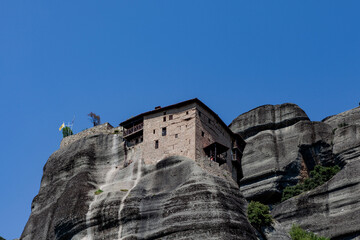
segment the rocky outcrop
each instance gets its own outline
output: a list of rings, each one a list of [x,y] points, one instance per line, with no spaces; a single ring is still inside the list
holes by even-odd
[[[329,181],[325,184],[315,189],[288,200],[274,207],[272,214],[279,222],[289,230],[292,224],[296,223],[305,229],[308,229],[321,235],[331,237],[331,239],[360,239],[360,177],[359,173],[360,169],[360,109],[359,107],[325,119],[322,121],[332,127],[334,133],[332,141],[333,146],[332,150],[333,156],[341,165],[345,165],[343,169]]]
[[[309,120],[309,119],[305,112],[295,104],[289,103],[278,105],[264,105],[251,110],[239,116],[233,120],[229,127],[234,132],[238,133],[245,139],[255,135],[260,132],[266,130],[274,130],[290,126],[301,120]]]
[[[333,152],[340,163],[345,164],[354,160],[358,160],[360,156],[360,107],[358,107],[353,109],[327,118],[322,121],[329,125],[333,128],[334,137],[333,142]]]
[[[95,126],[91,128],[86,129],[74,135],[71,135],[66,137],[62,139],[60,146],[60,148],[64,147],[82,138],[94,135],[103,134],[107,133],[107,134],[116,132],[121,133],[122,133],[123,130],[122,127],[113,128],[110,124],[106,122],[106,123],[99,125]]]
[[[257,239],[245,215],[246,204],[235,183],[209,173],[201,168],[192,160],[182,157],[173,157],[162,160],[155,165],[144,165],[140,158],[130,163],[124,164],[124,155],[123,144],[120,134],[96,134],[78,140],[64,147],[52,154],[45,166],[39,194],[33,199],[31,215],[20,239],[28,240],[36,239],[180,239]]]
[[[259,240],[291,240],[291,238],[288,232],[280,223],[275,220],[274,220],[271,226],[262,227],[261,232],[262,233],[259,232],[255,229],[257,236]]]
[[[260,200],[264,203],[275,203],[280,200],[283,188],[288,185],[294,185],[300,180],[307,177],[309,172],[316,164],[329,165],[333,164],[335,160],[332,154],[332,145],[333,131],[332,127],[325,123],[321,122],[311,122],[303,110],[301,110],[296,104],[286,104],[278,105],[266,105],[254,109],[237,117],[230,125],[231,130],[238,133],[244,137],[247,144],[244,150],[242,161],[242,166],[244,177],[240,183],[240,188],[245,197],[250,200]]]
[[[360,177],[359,173],[360,167],[360,160],[348,163],[341,171],[325,184],[315,189],[292,198],[274,207],[272,214],[288,231],[294,223],[299,224],[303,229],[307,229],[320,235],[330,237],[334,240],[337,239],[360,239]]]

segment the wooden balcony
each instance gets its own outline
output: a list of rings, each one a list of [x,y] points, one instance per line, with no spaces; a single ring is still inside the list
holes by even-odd
[[[143,125],[145,124],[141,123],[139,124],[138,124],[128,129],[124,129],[123,136],[123,137],[127,137],[128,136],[136,133],[142,130],[143,130]]]

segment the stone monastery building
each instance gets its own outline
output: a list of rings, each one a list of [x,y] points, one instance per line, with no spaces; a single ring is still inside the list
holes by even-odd
[[[168,156],[176,155],[185,156],[195,160],[201,166],[210,161],[217,163],[231,172],[233,179],[238,181],[242,178],[241,163],[240,161],[245,144],[244,140],[237,134],[233,133],[221,119],[219,116],[197,98],[196,98],[165,107],[156,107],[154,110],[140,114],[125,121],[119,124],[123,127],[123,136],[127,150],[129,154],[136,149],[137,157],[141,157],[146,164],[153,164]]]

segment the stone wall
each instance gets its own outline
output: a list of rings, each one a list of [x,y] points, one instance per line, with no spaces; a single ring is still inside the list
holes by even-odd
[[[195,125],[196,109],[194,104],[192,104],[179,108],[167,110],[166,112],[160,112],[146,116],[144,120],[144,141],[142,144],[144,155],[144,160],[146,164],[155,163],[166,157],[174,155],[179,155],[188,157],[195,160]],[[166,135],[162,136],[162,128],[166,128]],[[158,148],[155,150],[155,141],[158,141]],[[169,119],[171,115],[173,119]],[[163,121],[165,117],[167,121]]]
[[[104,134],[108,134],[113,133],[117,130],[120,133],[122,133],[122,127],[119,127],[115,128],[111,125],[109,123],[105,123],[100,125],[99,125],[82,131],[74,135],[68,136],[62,139],[60,146],[60,148],[62,148],[84,137],[94,135],[103,133]]]
[[[196,160],[202,168],[206,169],[211,173],[215,166],[219,166],[219,164],[210,160],[206,155],[203,149],[213,143],[217,142],[229,148],[226,153],[226,164],[221,165],[221,168],[226,170],[231,173],[234,180],[237,181],[241,174],[238,174],[238,172],[233,165],[231,160],[231,156],[232,138],[226,129],[224,129],[220,123],[215,119],[215,117],[206,110],[199,106],[197,106],[196,127],[196,141],[195,145],[196,151]]]

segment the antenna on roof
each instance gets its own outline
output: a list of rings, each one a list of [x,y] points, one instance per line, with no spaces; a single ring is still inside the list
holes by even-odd
[[[74,116],[70,126],[72,131],[73,127],[75,119],[75,113]]]

